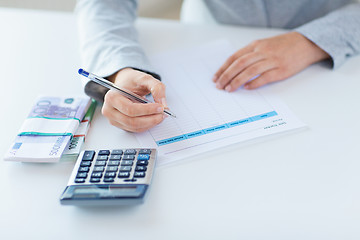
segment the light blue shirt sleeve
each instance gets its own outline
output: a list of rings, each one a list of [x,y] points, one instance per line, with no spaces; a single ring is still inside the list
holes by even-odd
[[[349,58],[360,53],[360,3],[353,3],[338,9],[320,18],[316,19],[297,28],[295,30],[303,35],[313,42],[331,56],[333,68],[337,68],[345,62]]]
[[[83,68],[100,76],[105,77],[109,76],[124,68],[129,67],[151,74],[156,78],[160,80],[160,76],[153,72],[152,68],[144,52],[137,39],[137,33],[133,23],[136,19],[137,5],[137,0],[78,0],[76,6],[75,11],[77,18],[79,36],[82,62]],[[100,101],[102,101],[107,89],[90,81],[85,84],[85,92],[90,96]]]
[[[137,5],[137,0],[78,0],[75,10],[78,21],[78,28],[83,67],[90,71],[105,77],[111,75],[121,69],[126,67],[130,67],[141,70],[151,72],[152,68],[144,52],[137,39],[137,33],[133,23],[136,19]]]

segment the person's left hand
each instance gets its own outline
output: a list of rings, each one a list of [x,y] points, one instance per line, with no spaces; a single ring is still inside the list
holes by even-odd
[[[245,47],[239,50],[227,59],[227,60],[215,74],[213,79],[218,89],[224,89],[229,92],[235,91],[238,88],[243,85],[245,89],[254,89],[271,82],[279,81],[287,78],[297,73],[316,62],[329,58],[329,55],[315,44],[299,33],[295,32],[290,32],[282,35],[260,40],[257,40]]]

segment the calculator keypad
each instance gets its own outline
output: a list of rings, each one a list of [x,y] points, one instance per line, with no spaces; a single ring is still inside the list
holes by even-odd
[[[77,172],[73,179],[72,184],[84,184],[88,183],[90,184],[97,183],[95,184],[108,183],[121,183],[125,184],[143,182],[149,182],[151,177],[154,165],[154,161],[156,157],[156,150],[152,149],[116,149],[112,150],[102,149],[97,151],[89,150],[84,152],[84,154],[78,160],[79,162]]]

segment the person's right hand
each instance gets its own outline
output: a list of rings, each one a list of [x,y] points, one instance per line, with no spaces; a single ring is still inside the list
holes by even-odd
[[[102,114],[108,119],[111,124],[122,129],[133,132],[142,132],[147,130],[162,122],[166,116],[163,112],[166,107],[165,92],[165,85],[160,81],[148,74],[129,68],[125,68],[107,78],[121,88],[128,90],[143,97],[151,92],[155,102],[146,104],[135,102],[121,95],[116,90],[111,90],[106,93],[102,110]]]

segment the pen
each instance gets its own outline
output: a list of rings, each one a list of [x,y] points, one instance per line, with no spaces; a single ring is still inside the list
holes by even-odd
[[[88,72],[80,68],[78,71],[79,74],[88,78],[92,81],[101,85],[109,89],[113,89],[117,91],[122,95],[130,99],[140,103],[150,103],[152,102],[136,94],[124,89],[122,89],[114,84],[112,82],[105,79],[94,74]],[[176,118],[176,115],[170,111],[166,109],[164,109],[164,113],[165,113],[170,116]]]

